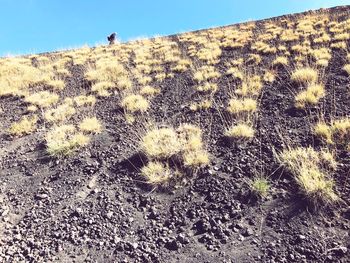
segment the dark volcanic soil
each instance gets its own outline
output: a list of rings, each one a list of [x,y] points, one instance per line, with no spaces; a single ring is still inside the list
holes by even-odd
[[[289,69],[279,68],[277,81],[264,87],[256,120],[256,136],[252,141],[228,145],[222,139],[224,125],[218,108],[194,113],[188,109],[188,103],[196,98],[192,78],[188,73],[178,74],[175,78],[164,80],[161,84],[162,93],[153,99],[149,116],[156,121],[176,125],[185,121],[202,126],[207,147],[212,157],[211,165],[171,187],[164,189],[153,189],[145,184],[139,174],[142,161],[137,153],[135,136],[142,130],[138,121],[133,125],[126,124],[115,97],[99,98],[94,111],[96,115],[104,124],[104,131],[95,137],[89,146],[69,157],[57,159],[45,155],[44,130],[19,138],[13,138],[7,135],[5,129],[25,112],[26,106],[19,98],[7,97],[0,99],[0,182],[0,262],[222,262],[350,262],[350,206],[349,152],[340,152],[340,167],[335,176],[336,191],[344,202],[316,211],[310,211],[300,196],[292,176],[279,165],[274,155],[288,144],[321,147],[321,143],[313,136],[311,124],[316,122],[319,114],[324,113],[325,118],[350,115],[350,79],[341,72],[345,61],[337,58],[346,56],[344,51],[336,51],[326,70],[326,86],[327,94],[318,107],[303,111],[294,109],[293,85],[290,81]],[[257,172],[269,175],[272,186],[267,198],[258,199],[253,196],[247,183]],[[64,96],[73,96],[90,89],[89,83],[84,82],[82,68],[73,65],[70,69],[73,75],[68,80]],[[219,80],[219,91],[215,96],[216,101],[227,102],[227,94],[230,80],[224,77]],[[236,51],[224,50],[218,68],[235,55]],[[266,56],[262,64],[268,65],[272,58]],[[257,22],[257,31],[262,22]]]

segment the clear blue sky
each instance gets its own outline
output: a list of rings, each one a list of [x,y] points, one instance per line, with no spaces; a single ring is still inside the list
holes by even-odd
[[[124,41],[143,36],[166,35],[186,31],[230,24],[250,20],[254,20],[312,9],[350,4],[350,0],[186,0],[176,0],[172,1],[160,0],[147,1],[143,0],[29,0],[0,0],[0,55],[34,53],[56,50],[58,49],[79,47],[85,44],[92,46],[98,43],[103,43],[108,34],[115,31],[123,42]]]

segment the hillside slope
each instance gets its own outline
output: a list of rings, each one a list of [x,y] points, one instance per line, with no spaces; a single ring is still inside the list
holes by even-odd
[[[350,199],[350,152],[350,6],[345,6],[181,34],[112,45],[12,58],[0,58],[0,262],[350,262]]]

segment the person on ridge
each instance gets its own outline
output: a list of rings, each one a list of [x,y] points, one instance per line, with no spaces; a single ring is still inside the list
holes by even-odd
[[[107,37],[108,41],[109,41],[109,45],[115,44],[116,38],[116,33],[112,33],[111,35]]]

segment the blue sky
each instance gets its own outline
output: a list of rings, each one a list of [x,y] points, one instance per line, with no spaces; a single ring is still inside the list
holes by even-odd
[[[123,41],[145,36],[164,35],[193,30],[236,23],[249,20],[254,20],[313,9],[350,4],[350,0],[218,0],[177,0],[173,1],[159,0],[149,1],[141,0],[19,0],[0,0],[1,11],[0,16],[0,56],[42,52],[68,48],[74,48],[86,44],[90,46],[105,42],[106,36],[112,32],[117,32],[119,38]]]

